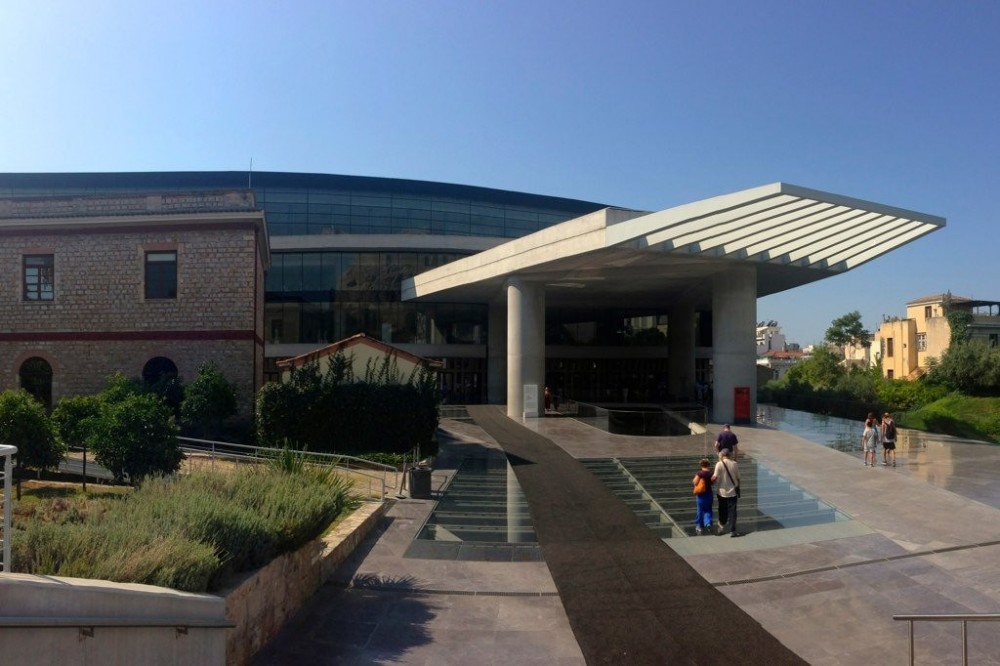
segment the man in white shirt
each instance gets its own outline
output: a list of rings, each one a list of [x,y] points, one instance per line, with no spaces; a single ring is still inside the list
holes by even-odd
[[[738,493],[740,478],[737,461],[731,460],[731,451],[727,448],[720,450],[720,459],[716,464],[713,472],[712,481],[716,488],[719,506],[718,515],[718,523],[720,527],[719,535],[729,533],[731,537],[743,536],[736,529]]]

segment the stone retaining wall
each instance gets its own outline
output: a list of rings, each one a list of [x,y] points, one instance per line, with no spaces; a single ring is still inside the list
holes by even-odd
[[[261,569],[249,575],[223,594],[226,606],[226,617],[237,626],[228,631],[226,641],[226,665],[237,666],[247,664],[258,651],[281,630],[284,625],[304,604],[348,557],[367,535],[387,509],[387,503],[377,504],[364,504],[346,518],[330,533],[305,545],[296,552],[283,555]]]

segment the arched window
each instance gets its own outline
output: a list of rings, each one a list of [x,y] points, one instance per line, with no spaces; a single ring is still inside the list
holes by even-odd
[[[22,363],[19,371],[20,387],[44,405],[49,410],[52,406],[52,380],[53,374],[51,366],[45,359],[38,357],[31,357]]]
[[[144,381],[150,384],[155,384],[164,379],[176,379],[178,376],[178,371],[176,365],[169,358],[163,357],[154,357],[147,362],[144,367],[142,373],[142,377]]]

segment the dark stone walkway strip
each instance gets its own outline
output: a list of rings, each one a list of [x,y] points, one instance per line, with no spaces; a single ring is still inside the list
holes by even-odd
[[[580,648],[589,664],[743,663],[794,664],[806,663],[763,629],[760,624],[732,602],[645,527],[635,514],[577,461],[551,441],[509,419],[497,406],[468,406],[469,414],[506,452],[529,504],[536,534]],[[738,572],[740,555],[733,554],[732,568]]]

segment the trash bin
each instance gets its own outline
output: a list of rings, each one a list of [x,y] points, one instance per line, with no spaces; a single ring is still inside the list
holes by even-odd
[[[431,495],[431,468],[417,467],[409,470],[410,480],[410,497],[417,499],[430,499]]]

